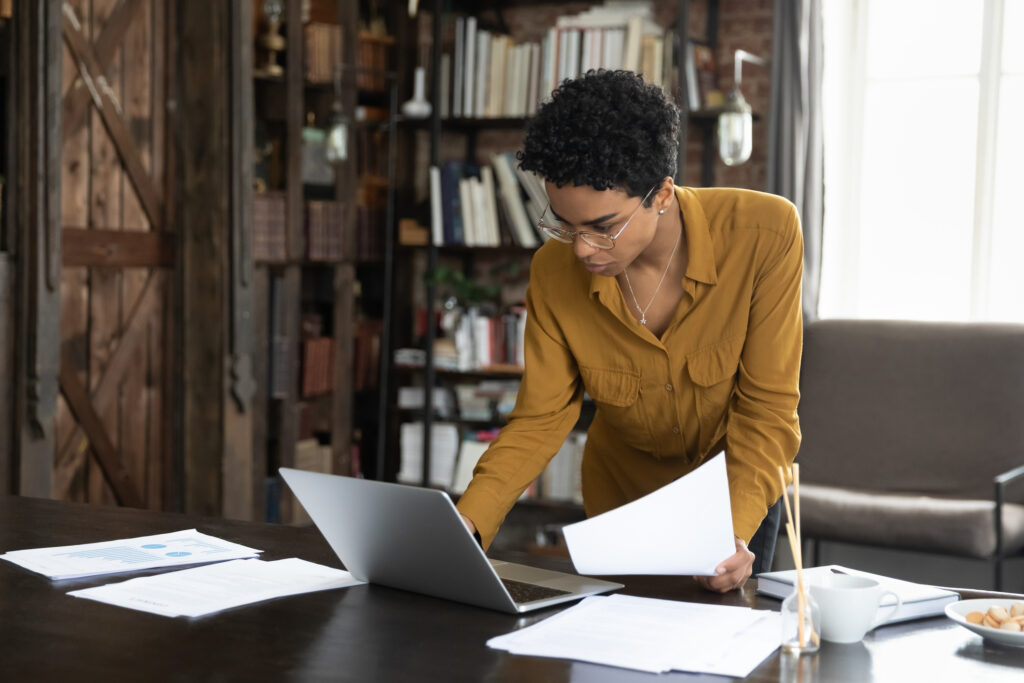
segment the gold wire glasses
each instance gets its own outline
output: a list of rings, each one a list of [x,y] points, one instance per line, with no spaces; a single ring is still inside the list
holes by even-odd
[[[634,216],[657,186],[653,186],[644,196],[639,204],[633,211],[619,230],[613,236],[602,233],[569,230],[563,227],[558,223],[546,218],[550,205],[548,204],[537,223],[537,228],[552,239],[563,243],[572,244],[577,237],[581,239],[589,246],[603,250],[609,250],[615,247],[615,242],[630,223]]]

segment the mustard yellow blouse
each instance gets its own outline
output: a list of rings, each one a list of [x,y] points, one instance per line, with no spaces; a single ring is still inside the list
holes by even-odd
[[[798,215],[793,205],[781,197],[747,190],[677,187],[689,258],[683,282],[684,296],[661,340],[632,317],[616,279],[587,272],[568,245],[549,240],[532,259],[526,305],[525,370],[515,408],[508,423],[480,461],[457,508],[475,523],[486,549],[520,493],[542,472],[578,419],[584,391],[595,401],[596,414],[588,433],[582,466],[582,490],[586,514],[590,517],[636,499],[689,472],[725,448],[735,535],[748,542],[782,491],[776,467],[792,463],[800,443],[797,404],[802,339],[801,290],[803,246]]]

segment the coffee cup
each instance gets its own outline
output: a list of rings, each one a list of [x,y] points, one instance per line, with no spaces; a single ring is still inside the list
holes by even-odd
[[[879,582],[871,578],[851,575],[831,574],[810,585],[810,592],[820,609],[821,629],[821,639],[838,643],[851,643],[860,641],[867,632],[894,615],[901,606],[901,599],[897,594],[884,588]],[[879,608],[882,601],[887,595],[895,598],[895,605],[880,612]]]

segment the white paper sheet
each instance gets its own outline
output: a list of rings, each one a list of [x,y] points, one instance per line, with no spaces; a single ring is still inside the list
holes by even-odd
[[[779,646],[780,628],[778,613],[741,608],[614,595],[592,597],[537,624],[487,641],[490,647],[524,655],[565,658],[656,673],[677,670],[744,677]]]
[[[56,580],[158,568],[254,557],[262,551],[226,541],[190,529],[171,533],[86,544],[10,551],[0,556],[0,558]]]
[[[363,584],[348,572],[293,558],[267,562],[257,559],[237,560],[129,580],[123,582],[69,592],[70,595],[165,616],[197,617],[244,605],[284,596]]]
[[[735,547],[725,457],[721,453],[687,475],[637,500],[587,520],[563,527],[563,532],[573,564],[579,573],[587,575],[671,574],[692,575],[714,575],[716,565],[735,553]]]

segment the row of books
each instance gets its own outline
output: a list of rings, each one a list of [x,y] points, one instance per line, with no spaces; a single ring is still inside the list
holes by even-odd
[[[440,368],[467,371],[498,365],[522,367],[524,363],[524,341],[526,317],[526,307],[516,306],[503,314],[495,316],[484,315],[479,309],[471,308],[461,317],[455,330],[453,344],[447,349],[441,346],[435,348],[435,364]]]
[[[540,42],[515,43],[509,36],[481,29],[475,16],[456,17],[453,34],[441,56],[440,113],[443,118],[532,117],[540,102],[565,79],[575,77],[593,69],[624,69],[642,73],[647,81],[660,86],[674,81],[673,42],[671,32],[660,28],[653,20],[653,10],[650,2],[616,2],[593,8],[580,14],[561,16]]]
[[[459,448],[459,429],[454,423],[437,422],[432,424],[430,432],[431,444],[430,470],[428,474],[429,485],[445,489],[451,486]],[[420,484],[423,480],[423,461],[424,431],[422,422],[402,423],[400,430],[400,467],[396,478],[399,483],[412,484]]]
[[[460,442],[458,428],[454,423],[440,422],[432,425],[430,470],[428,478],[430,485],[459,494],[463,493],[471,480],[474,468],[491,443],[493,432],[480,435],[472,432]],[[542,473],[526,490],[522,497],[527,498],[574,502],[582,505],[581,464],[587,437],[586,433],[574,431],[568,437]],[[400,483],[422,484],[423,423],[411,422],[401,424],[400,439],[401,462],[397,478]]]
[[[497,246],[508,242],[524,248],[536,248],[545,237],[534,228],[548,202],[543,183],[536,175],[518,168],[511,153],[498,153],[491,157],[491,165],[478,166],[458,161],[450,161],[430,169],[431,225],[432,240],[435,246],[460,245],[477,247]]]
[[[514,407],[519,387],[519,380],[503,380],[492,379],[469,383],[459,383],[450,389],[446,387],[434,387],[431,397],[431,407],[437,417],[442,420],[503,423]],[[406,410],[423,410],[425,391],[423,386],[404,386],[399,388],[397,398],[398,408]]]
[[[305,79],[312,83],[327,83],[332,82],[335,75],[335,71],[343,62],[342,39],[342,26],[335,24],[316,22],[310,22],[303,27]]]
[[[306,235],[306,256],[310,261],[325,262],[335,262],[345,258],[344,241],[345,225],[350,222],[348,206],[342,202],[319,200],[305,201],[304,220]],[[284,192],[265,192],[254,195],[253,218],[253,258],[259,262],[281,262],[287,260],[286,206]],[[384,207],[368,206],[355,206],[355,259],[372,260],[383,255],[386,215]]]

